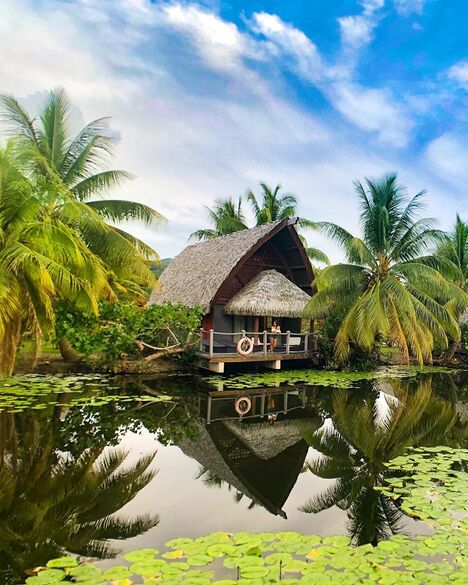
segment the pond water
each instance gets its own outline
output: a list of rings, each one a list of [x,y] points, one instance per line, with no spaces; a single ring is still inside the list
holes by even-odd
[[[404,516],[391,500],[373,490],[388,474],[384,464],[410,447],[445,445],[467,447],[468,372],[439,372],[396,369],[374,375],[292,371],[275,374],[203,378],[189,374],[152,378],[83,375],[58,377],[26,376],[0,382],[0,584],[23,583],[25,570],[67,552],[98,559],[103,569],[117,562],[129,550],[145,547],[159,548],[168,540],[180,536],[194,537],[217,531],[295,531],[317,535],[348,534],[356,544],[374,543],[394,533],[429,533],[428,526]]]

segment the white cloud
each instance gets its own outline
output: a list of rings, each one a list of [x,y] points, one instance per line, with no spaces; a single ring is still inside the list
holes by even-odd
[[[323,65],[316,46],[304,33],[293,26],[283,21],[276,15],[262,12],[253,14],[252,30],[256,33],[263,35],[271,41],[285,53],[294,56],[297,61],[297,68],[301,74],[310,80],[318,79],[323,74]]]
[[[258,50],[250,38],[241,34],[235,24],[224,21],[213,13],[202,10],[198,6],[175,3],[166,5],[163,10],[167,17],[167,24],[192,35],[201,54],[209,65],[222,71],[231,68],[239,68],[243,57],[258,58]]]
[[[468,60],[464,60],[457,63],[450,67],[447,73],[448,77],[456,81],[462,87],[468,90]]]
[[[428,164],[428,169],[435,174],[444,182],[465,190],[468,183],[468,141],[467,137],[447,132],[430,142],[426,149],[425,158]]]
[[[381,89],[369,89],[354,83],[344,81],[333,84],[328,91],[329,98],[337,109],[351,122],[363,130],[376,133],[381,141],[398,147],[405,146],[408,142],[408,136],[413,124],[401,107],[396,104],[388,91]]]
[[[395,8],[400,15],[406,16],[413,13],[421,14],[427,1],[428,0],[394,0]]]
[[[354,48],[358,48],[369,43],[372,38],[372,32],[376,25],[372,20],[363,16],[359,15],[357,16],[346,16],[338,19],[340,27],[342,40],[343,44],[348,45]]]

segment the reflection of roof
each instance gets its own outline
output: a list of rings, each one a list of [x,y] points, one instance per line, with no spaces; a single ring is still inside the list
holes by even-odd
[[[239,262],[253,247],[277,228],[281,224],[287,225],[295,221],[291,220],[280,220],[236,232],[204,242],[188,246],[176,257],[172,261],[162,274],[158,284],[151,295],[149,303],[162,304],[166,302],[180,302],[190,307],[200,306],[208,313],[210,304],[220,287]]]
[[[222,480],[230,484],[239,492],[246,495],[253,501],[261,505],[273,514],[287,518],[282,508],[292,489],[303,466],[309,447],[299,431],[295,435],[289,425],[269,425],[265,423],[251,423],[252,430],[242,431],[231,423],[216,422],[206,427],[200,423],[199,437],[194,442],[184,438],[178,445],[185,454],[195,459],[205,468]],[[265,445],[262,448],[261,442],[276,443],[276,436],[283,447],[271,449]],[[301,426],[309,423],[308,428],[312,425],[314,430],[318,427],[314,418],[300,421]],[[268,432],[263,427],[268,427]]]
[[[292,445],[302,440],[305,432],[310,432],[314,419],[294,420],[287,420],[282,420],[276,421],[274,425],[266,424],[246,424],[238,420],[228,420],[224,421],[225,426],[250,450],[258,457],[265,460],[271,459]],[[312,427],[315,429],[321,424],[317,418],[317,426]]]
[[[253,316],[271,316],[295,318],[302,316],[305,307],[310,299],[309,295],[292,282],[285,276],[275,270],[265,270],[256,275],[252,280],[229,301],[225,308],[226,314]]]

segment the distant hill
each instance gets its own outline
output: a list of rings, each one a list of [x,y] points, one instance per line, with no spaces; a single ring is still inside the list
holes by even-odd
[[[173,258],[165,258],[160,260],[160,262],[153,262],[150,267],[150,269],[157,278],[159,278],[162,273],[167,266],[171,263],[172,259]]]

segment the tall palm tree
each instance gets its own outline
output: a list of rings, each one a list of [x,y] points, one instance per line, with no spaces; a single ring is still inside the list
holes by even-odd
[[[66,552],[100,558],[111,558],[119,552],[108,543],[110,539],[127,539],[143,533],[158,524],[158,515],[147,515],[130,518],[118,516],[118,511],[134,498],[154,477],[156,472],[150,468],[155,452],[140,458],[128,465],[126,452],[118,448],[104,452],[102,444],[86,450],[77,457],[67,457],[58,453],[54,443],[53,422],[38,414],[16,415],[0,412],[0,426],[8,426],[9,432],[0,443],[0,477],[2,488],[0,495],[0,532],[1,538],[0,567],[11,566],[24,581],[24,569],[42,565],[51,558],[61,556]]]
[[[459,340],[461,334],[457,319],[468,303],[468,295],[439,272],[457,271],[453,264],[432,254],[430,245],[441,243],[443,233],[435,228],[432,219],[415,219],[422,205],[423,192],[417,194],[408,202],[405,195],[406,189],[398,184],[396,175],[388,175],[379,180],[366,179],[365,188],[359,181],[355,184],[360,203],[363,238],[356,237],[340,226],[326,222],[316,223],[315,227],[330,236],[342,246],[349,263],[342,263],[323,269],[315,280],[317,292],[306,307],[306,316],[310,318],[325,318],[335,311],[346,311],[335,339],[335,353],[338,361],[345,362],[349,356],[351,343],[370,351],[380,337],[385,337],[401,350],[407,363],[413,354],[419,363],[431,362],[433,347],[448,348],[449,339]]]
[[[30,180],[11,163],[12,144],[0,151],[0,374],[11,374],[21,332],[25,329],[32,331],[35,339],[39,341],[43,333],[53,329],[54,319],[54,301],[58,298],[67,298],[78,308],[85,311],[97,311],[98,298],[112,298],[113,294],[108,281],[108,273],[102,261],[87,246],[75,224],[88,228],[101,235],[107,228],[100,216],[92,209],[73,199],[60,182],[47,183],[34,177]],[[56,215],[56,200],[61,202],[62,212]]]
[[[462,220],[457,213],[455,224],[452,231],[448,234],[446,240],[441,242],[437,248],[437,255],[447,259],[457,266],[459,272],[456,276],[457,284],[468,291],[468,223]]]
[[[391,385],[395,397],[384,395],[385,409],[372,398],[356,400],[348,391],[334,390],[331,399],[331,425],[327,425],[306,438],[310,445],[321,455],[308,463],[309,470],[318,477],[336,480],[327,490],[314,496],[299,509],[307,513],[317,513],[335,505],[348,512],[348,529],[356,544],[376,543],[401,529],[402,514],[391,500],[373,489],[381,485],[386,474],[386,463],[397,456],[403,454],[408,446],[435,446],[450,439],[451,434],[457,435],[458,417],[454,404],[436,397],[432,389],[432,378],[421,379],[414,391],[408,382],[397,381]]]
[[[265,183],[261,182],[261,202],[258,201],[252,190],[247,193],[247,199],[251,205],[256,219],[256,225],[261,225],[265,223],[296,216],[298,202],[296,196],[291,193],[280,194],[281,186],[279,183],[273,188],[269,186]],[[330,262],[326,254],[317,248],[309,246],[305,237],[300,234],[300,238],[303,244],[307,254],[311,261],[320,262],[329,266]],[[304,218],[299,218],[298,222],[300,227],[309,227],[314,224]]]
[[[150,207],[137,202],[114,199],[107,199],[100,197],[131,177],[126,171],[108,169],[116,140],[110,133],[107,118],[100,118],[89,123],[73,136],[70,129],[71,103],[63,89],[56,89],[50,93],[38,117],[33,119],[12,95],[0,96],[1,109],[8,133],[16,142],[17,162],[28,177],[39,177],[49,183],[59,181],[68,189],[75,201],[83,203],[108,223],[107,234],[88,225],[83,234],[91,250],[99,256],[114,273],[114,281],[127,286],[133,275],[147,283],[152,283],[153,279],[147,260],[158,258],[153,249],[137,238],[113,224],[132,221],[154,224],[164,221],[163,216]]]
[[[216,200],[213,208],[206,207],[210,223],[212,227],[198,230],[192,233],[190,239],[205,240],[212,239],[242,230],[247,229],[247,227],[242,209],[242,199],[240,196],[237,201],[230,198],[225,200],[221,199]]]
[[[254,213],[257,225],[261,225],[270,222],[295,216],[298,202],[296,197],[291,193],[280,194],[281,186],[279,183],[273,188],[269,186],[265,183],[261,181],[260,185],[261,189],[261,201],[258,200],[252,190],[247,193],[247,199],[251,205]]]

